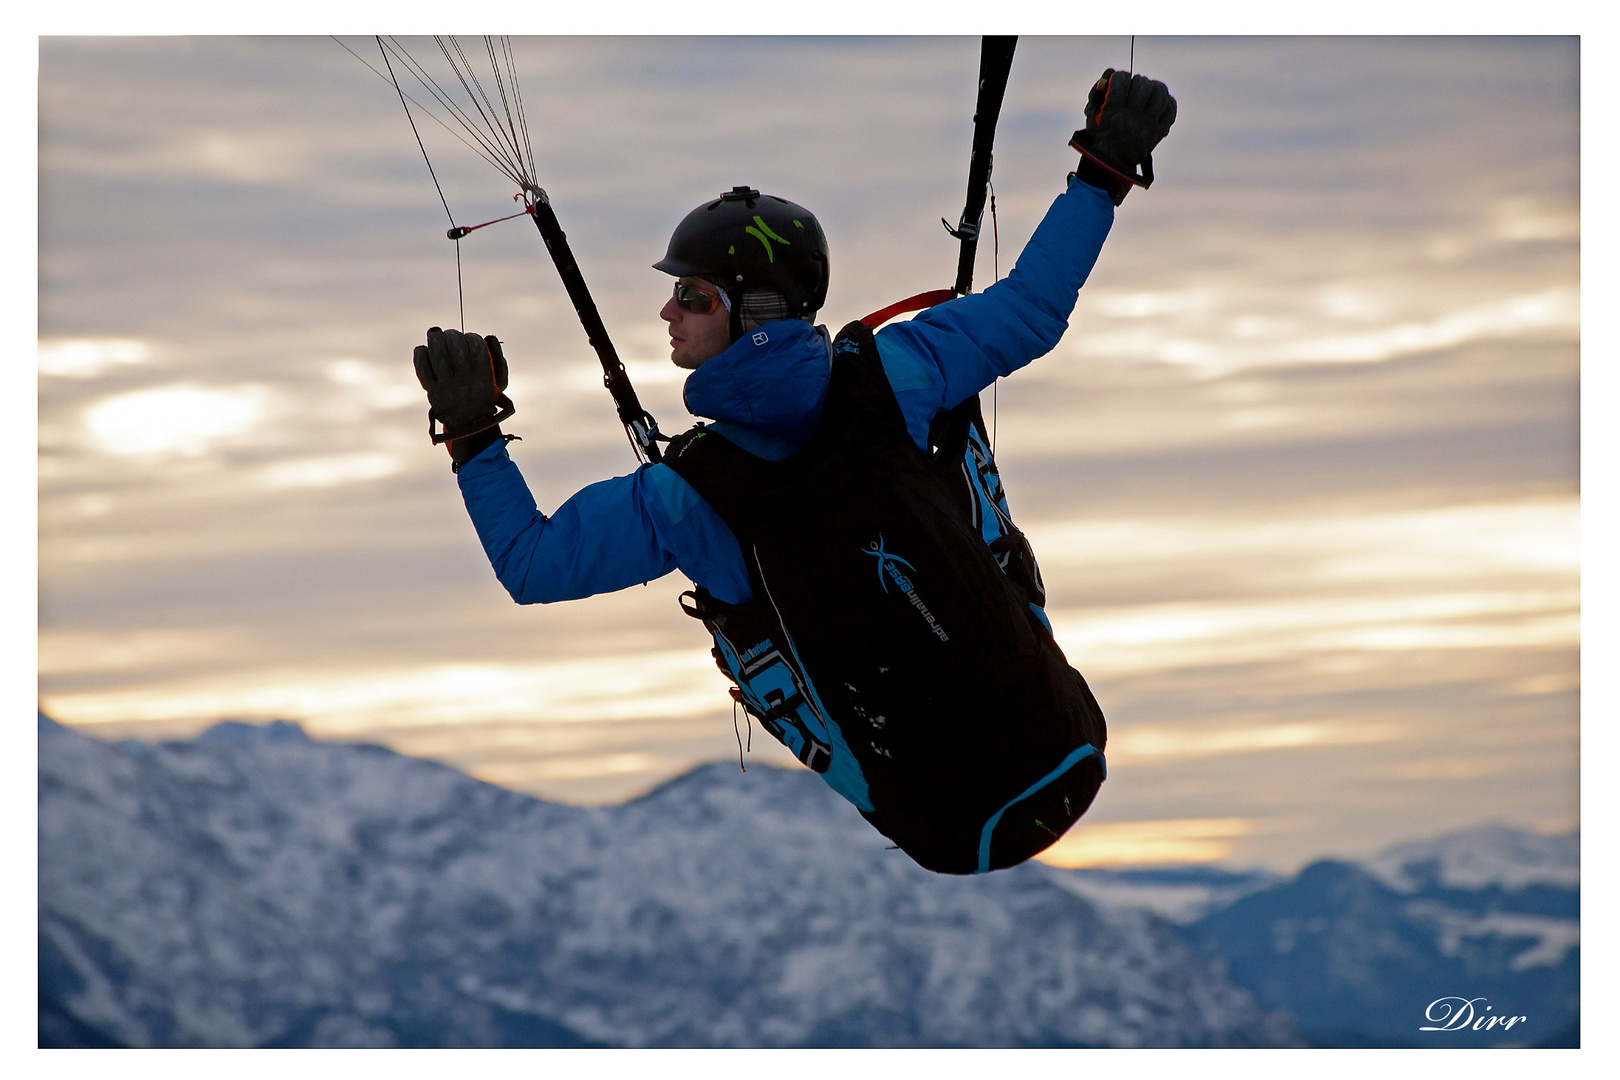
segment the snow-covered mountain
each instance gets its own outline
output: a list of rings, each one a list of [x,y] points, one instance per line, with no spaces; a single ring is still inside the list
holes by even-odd
[[[706,765],[625,806],[590,809],[547,804],[381,748],[311,743],[294,725],[220,725],[189,743],[107,745],[40,718],[40,1040],[46,1045],[168,1045],[1080,1046],[1288,1045],[1293,1032],[1222,975],[1220,962],[1187,945],[1173,925],[1143,910],[1099,910],[1038,863],[977,878],[940,877],[915,867],[810,773]]]
[[[1225,960],[1232,978],[1273,1008],[1288,1010],[1313,1045],[1442,1046],[1579,1045],[1579,834],[1543,837],[1494,826],[1390,850],[1365,865],[1322,860],[1293,878],[1247,894],[1188,926],[1189,938]],[[1504,1030],[1502,1019],[1522,1017]]]
[[[1432,841],[1395,846],[1364,865],[1369,871],[1398,891],[1412,893],[1432,884],[1454,889],[1481,889],[1495,885],[1513,891],[1534,884],[1545,884],[1567,889],[1579,888],[1579,833],[1554,836],[1539,836],[1497,826],[1483,827]]]

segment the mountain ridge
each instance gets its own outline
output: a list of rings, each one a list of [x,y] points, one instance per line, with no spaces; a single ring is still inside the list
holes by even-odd
[[[1392,848],[1365,862],[1318,859],[1293,876],[1202,867],[1076,871],[1032,863],[979,878],[948,878],[920,870],[807,771],[704,764],[618,807],[550,804],[378,746],[313,742],[296,724],[223,722],[185,743],[100,743],[40,717],[40,1028],[42,1045],[577,1046],[856,1046],[1579,1045],[1579,834],[1542,838],[1493,825]],[[1508,1030],[1421,1032],[1426,1006],[1448,997],[1526,1018]]]
[[[41,1043],[115,1042],[126,1045],[1123,1046],[1292,1045],[1290,1029],[1150,912],[1103,913],[1031,865],[972,879],[942,877],[917,868],[808,772],[703,766],[621,807],[581,808],[544,803],[381,748],[312,742],[287,727],[224,726],[183,744],[102,744],[40,718]]]

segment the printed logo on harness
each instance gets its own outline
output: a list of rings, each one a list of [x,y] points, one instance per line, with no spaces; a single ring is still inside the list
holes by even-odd
[[[757,346],[761,346],[767,343],[769,339],[765,332],[761,331],[752,335],[752,342]]]
[[[891,579],[906,597],[911,606],[921,614],[933,634],[943,642],[950,641],[947,633],[918,595],[912,582],[898,567],[903,566],[915,572],[915,567],[902,557],[888,552],[884,549],[884,542],[881,533],[877,540],[869,543],[863,552],[878,559],[878,575],[883,591],[888,592],[888,584]]]
[[[676,459],[680,458],[689,449],[701,438],[708,433],[705,431],[699,430],[693,434],[691,438],[681,445],[680,449],[674,455]],[[699,427],[703,426],[700,423]]]
[[[757,657],[774,648],[772,640],[767,638],[762,641],[751,648],[741,655],[740,660],[743,664],[747,664]]]

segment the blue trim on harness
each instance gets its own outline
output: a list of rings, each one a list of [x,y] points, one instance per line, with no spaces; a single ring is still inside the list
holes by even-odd
[[[1007,803],[987,820],[981,832],[978,865],[974,873],[988,873],[992,833],[1006,811],[1019,802],[1031,796],[1060,777],[1081,760],[1096,753],[1102,761],[1102,755],[1088,742],[1071,752],[1057,767],[1040,780]]]

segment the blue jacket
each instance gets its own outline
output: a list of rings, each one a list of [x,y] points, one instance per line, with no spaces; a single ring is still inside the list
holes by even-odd
[[[541,513],[502,440],[462,466],[457,477],[467,510],[499,580],[518,603],[544,603],[604,593],[651,581],[677,569],[721,600],[738,605],[752,599],[745,563],[735,536],[689,484],[664,465],[645,465],[628,475],[592,484],[571,497],[550,518]],[[978,293],[947,302],[878,331],[875,343],[913,439],[925,451],[930,420],[1055,347],[1112,224],[1114,207],[1106,193],[1071,178],[1068,189],[1056,199],[1007,278]],[[757,456],[778,461],[804,446],[818,426],[830,376],[830,348],[821,333],[801,319],[768,323],[704,364],[687,379],[683,400],[694,415],[712,419],[711,428]]]

